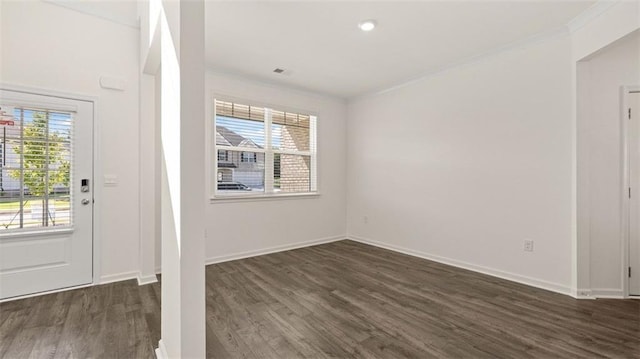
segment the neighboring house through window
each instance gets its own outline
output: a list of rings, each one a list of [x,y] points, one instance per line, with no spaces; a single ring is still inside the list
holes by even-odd
[[[316,140],[316,116],[305,114],[282,111],[277,109],[249,105],[219,100],[215,100],[215,111],[213,125],[215,136],[214,150],[218,159],[213,163],[216,182],[213,186],[213,196],[217,197],[253,194],[254,195],[303,194],[317,192]]]

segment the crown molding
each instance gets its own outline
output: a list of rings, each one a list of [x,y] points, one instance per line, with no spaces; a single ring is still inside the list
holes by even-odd
[[[622,2],[621,0],[600,0],[575,17],[566,24],[550,31],[541,32],[525,38],[458,61],[450,63],[423,73],[417,76],[391,86],[368,92],[348,98],[349,102],[356,101],[394,91],[402,88],[460,67],[475,64],[490,58],[495,57],[504,53],[530,46],[537,43],[548,41],[563,35],[569,35],[576,31],[605,13],[618,4]]]
[[[573,33],[597,18],[603,14],[608,11],[613,7],[621,2],[620,0],[600,0],[594,4],[590,7],[575,17],[570,21],[566,25],[570,33]]]
[[[61,7],[81,13],[92,16],[114,23],[136,29],[140,28],[137,13],[135,21],[125,17],[110,13],[106,13],[95,7],[96,2],[84,1],[54,0],[43,0],[43,2],[53,5]]]
[[[365,93],[349,98],[349,102],[355,101],[391,92],[406,87],[435,76],[438,76],[449,71],[465,66],[473,65],[508,52],[528,47],[535,44],[545,42],[569,34],[568,30],[566,26],[561,26],[550,31],[542,32],[533,35],[490,50],[485,52],[474,55],[430,70],[398,84],[381,89]]]
[[[318,91],[293,84],[284,83],[274,80],[265,79],[264,77],[255,75],[250,75],[207,64],[206,69],[207,74],[211,76],[221,76],[239,81],[261,86],[274,88],[289,91],[300,95],[341,102],[345,104],[349,98],[327,92]]]

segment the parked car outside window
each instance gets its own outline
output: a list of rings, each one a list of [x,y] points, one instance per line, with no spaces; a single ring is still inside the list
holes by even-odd
[[[217,189],[220,190],[236,190],[247,191],[251,191],[251,188],[241,183],[235,182],[219,182],[217,185]]]

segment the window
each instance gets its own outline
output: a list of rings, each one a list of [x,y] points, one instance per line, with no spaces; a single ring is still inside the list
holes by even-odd
[[[221,197],[254,195],[305,194],[317,192],[316,139],[316,116],[306,114],[287,112],[276,109],[218,100],[215,100],[215,112],[213,126],[215,137],[214,149],[218,159],[213,163],[216,182],[212,187],[214,197]]]
[[[241,155],[241,162],[253,162],[253,163],[257,162],[257,154],[254,152],[242,152]]]
[[[33,108],[0,106],[0,230],[71,226],[70,175],[71,177],[73,117],[72,113]]]

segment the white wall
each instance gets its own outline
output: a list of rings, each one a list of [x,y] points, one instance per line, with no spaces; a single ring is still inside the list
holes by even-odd
[[[603,287],[597,288],[601,291],[592,292],[591,279],[591,254],[589,222],[587,217],[589,196],[584,196],[588,191],[587,182],[589,177],[585,175],[585,171],[590,171],[584,162],[585,156],[578,156],[578,152],[583,145],[578,142],[578,135],[581,129],[578,123],[579,117],[585,115],[584,101],[580,102],[578,98],[585,95],[587,89],[580,84],[586,77],[582,76],[578,77],[579,72],[583,73],[588,63],[579,61],[586,60],[591,55],[640,28],[640,2],[600,3],[607,10],[602,13],[595,13],[588,17],[587,21],[574,28],[571,35],[572,45],[572,76],[574,77],[572,91],[573,114],[572,119],[574,150],[573,156],[574,186],[572,192],[575,196],[572,202],[574,206],[573,210],[574,218],[572,238],[574,251],[573,262],[574,273],[573,278],[578,290],[577,295],[582,296],[590,296],[613,295],[605,289],[617,288],[622,272],[615,283],[610,283]],[[615,222],[619,223],[619,217]]]
[[[208,96],[207,119],[212,119],[212,107],[214,94],[224,95],[230,97],[282,108],[311,111],[318,115],[318,150],[319,186],[320,196],[289,199],[242,201],[237,202],[219,201],[209,204],[206,212],[208,224],[207,230],[206,257],[208,262],[223,260],[293,246],[318,240],[343,238],[346,232],[345,223],[346,193],[345,189],[346,155],[346,103],[341,100],[231,76],[209,73],[207,79]]]
[[[159,167],[157,163],[158,158],[156,148],[156,133],[160,131],[156,121],[160,114],[154,106],[161,102],[156,100],[156,89],[155,76],[142,74],[140,78],[140,105],[139,150],[139,199],[140,203],[139,212],[140,220],[139,275],[138,279],[140,283],[151,283],[157,280],[156,275],[156,251],[161,249],[156,247],[156,243],[160,240],[159,218],[156,198],[160,197],[156,182],[159,177],[156,173]]]
[[[610,295],[623,295],[622,256],[625,252],[621,230],[622,156],[621,108],[620,87],[626,85],[640,85],[640,33],[636,32],[618,41],[579,63],[578,74],[578,217],[579,237],[588,248],[590,271],[589,280],[581,281],[580,288],[590,289],[595,293]]]
[[[153,43],[160,43],[160,147],[156,150],[161,153],[161,231],[163,272],[162,279],[161,338],[156,356],[162,358],[201,358],[205,356],[205,329],[206,325],[205,300],[205,240],[205,184],[206,170],[204,166],[206,136],[201,126],[205,117],[204,0],[175,2],[167,1],[162,4],[158,30],[150,34]],[[153,136],[154,131],[149,131],[148,135]]]
[[[228,224],[222,228],[209,226],[206,256],[211,262],[349,234],[469,267],[562,291],[575,283],[575,261],[586,262],[575,254],[575,186],[576,150],[575,67],[577,61],[638,28],[640,9],[639,2],[619,2],[588,23],[573,29],[570,35],[504,53],[415,82],[384,94],[354,100],[347,111],[344,101],[210,72],[207,79],[209,98],[215,93],[319,113],[320,198],[210,203],[207,207],[206,218]],[[97,96],[100,137],[101,172],[118,175],[119,186],[102,188],[101,271],[105,280],[132,277],[139,269],[139,184],[139,177],[138,76],[138,30],[48,3],[36,2],[2,2],[0,17],[0,82]],[[126,77],[127,88],[123,93],[99,88],[99,78],[104,74]],[[535,253],[522,252],[523,238],[535,239]],[[612,277],[593,280],[595,285],[609,289]],[[590,272],[588,265],[576,271],[583,277]]]
[[[138,196],[138,30],[133,28],[44,2],[3,2],[2,7],[1,29],[2,37],[0,82],[98,97],[97,123],[99,130],[100,141],[99,154],[102,160],[96,164],[103,173],[118,176],[118,187],[102,187],[103,199],[98,205],[101,209],[101,230],[100,234],[101,272],[103,281],[132,277],[138,270],[139,225]],[[101,89],[99,81],[102,75],[121,76],[127,80],[126,88],[124,92]],[[96,186],[102,186],[102,178],[96,178]]]
[[[478,62],[449,70],[382,94],[366,97],[350,103],[348,115],[348,233],[352,237],[566,293],[571,286],[571,97],[571,48],[569,34],[560,34],[543,42],[505,52]],[[524,238],[535,240],[534,253],[523,252]]]

